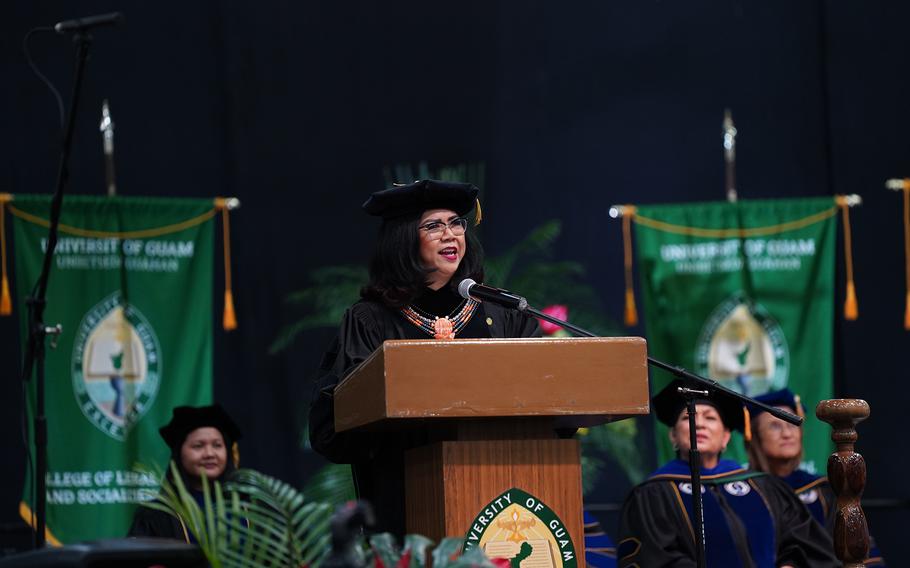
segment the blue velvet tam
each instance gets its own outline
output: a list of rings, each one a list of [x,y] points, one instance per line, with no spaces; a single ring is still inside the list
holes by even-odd
[[[784,407],[788,408],[800,417],[804,417],[805,413],[799,396],[785,387],[784,389],[769,392],[753,398],[757,401],[773,407]],[[765,412],[765,410],[750,403],[749,408],[750,413],[754,417],[761,413]]]

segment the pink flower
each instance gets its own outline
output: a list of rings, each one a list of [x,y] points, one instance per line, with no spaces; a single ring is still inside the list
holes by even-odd
[[[543,313],[568,322],[568,309],[567,305],[555,304],[546,307],[541,310]],[[562,327],[544,320],[538,319],[542,332],[546,335],[551,335],[563,329]]]

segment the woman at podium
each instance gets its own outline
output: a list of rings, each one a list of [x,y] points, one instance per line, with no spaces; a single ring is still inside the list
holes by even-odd
[[[816,475],[800,468],[803,455],[803,431],[801,426],[795,426],[775,417],[756,406],[750,406],[752,439],[747,447],[751,467],[782,479],[796,494],[805,505],[816,520],[826,528],[829,534],[833,534],[836,509],[836,496],[826,477]],[[787,388],[756,397],[756,401],[805,417],[805,413],[799,397]],[[885,566],[882,556],[873,539],[870,539],[870,558],[865,562],[865,566]]]
[[[367,213],[383,219],[369,268],[369,281],[361,292],[361,299],[347,310],[343,317],[337,337],[324,356],[311,402],[309,421],[311,444],[315,450],[335,463],[351,463],[358,496],[371,502],[376,510],[378,529],[403,535],[405,531],[404,506],[404,450],[426,442],[425,433],[369,435],[335,432],[333,397],[335,385],[388,339],[435,339],[527,337],[540,335],[536,319],[495,305],[462,298],[457,291],[458,284],[466,277],[483,282],[482,248],[471,230],[480,220],[478,189],[470,184],[423,180],[408,185],[398,186],[372,194],[362,207]],[[444,373],[445,369],[430,369],[426,373]],[[473,210],[473,223],[467,218]]]
[[[778,479],[760,472],[749,470],[730,460],[720,459],[734,429],[742,430],[744,426],[743,408],[738,401],[718,393],[712,400],[696,400],[696,440],[700,451],[706,563],[710,567],[828,567],[838,565],[830,537],[812,517],[792,491]],[[691,475],[687,458],[690,445],[689,426],[685,400],[676,390],[685,384],[677,379],[652,399],[657,418],[670,427],[669,437],[679,456],[660,468],[630,493],[623,507],[618,552],[619,566],[694,566],[696,550]]]

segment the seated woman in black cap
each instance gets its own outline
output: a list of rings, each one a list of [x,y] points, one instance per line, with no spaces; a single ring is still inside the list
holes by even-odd
[[[698,400],[696,406],[696,440],[701,456],[701,472],[707,567],[828,567],[837,565],[831,539],[787,486],[774,477],[747,469],[720,457],[730,439],[732,429],[744,429],[743,407],[735,400],[718,393],[713,400]],[[676,390],[685,383],[676,380],[652,399],[657,418],[670,427],[670,440],[678,450],[678,457],[661,467],[631,492],[623,507],[618,552],[620,567],[695,566],[695,545],[692,487],[689,465],[686,459],[690,445],[688,417],[684,399]]]
[[[368,436],[335,432],[333,398],[335,385],[385,341],[391,339],[432,339],[523,337],[540,335],[536,320],[491,304],[462,299],[457,292],[458,285],[465,277],[483,282],[482,250],[465,217],[475,206],[478,190],[473,185],[424,180],[374,193],[363,206],[367,213],[383,218],[369,270],[371,279],[361,292],[362,299],[346,311],[337,338],[324,357],[310,409],[310,440],[315,450],[337,463],[351,463],[359,497],[371,501],[376,510],[378,529],[402,535],[405,529],[404,512],[404,449],[426,442],[422,434]],[[428,374],[444,373],[445,369],[428,369]],[[479,204],[474,221],[479,222]]]
[[[794,491],[816,520],[826,528],[829,534],[833,534],[836,511],[836,496],[826,477],[813,474],[800,468],[803,456],[803,431],[801,426],[794,426],[768,413],[756,406],[750,406],[752,438],[747,445],[750,465],[755,470],[765,472],[780,478]],[[799,397],[787,388],[757,396],[756,400],[805,418],[805,413]],[[873,539],[866,566],[885,566],[881,554]]]
[[[236,443],[241,437],[241,433],[235,422],[218,404],[210,406],[200,407],[183,406],[174,408],[171,421],[158,431],[171,450],[171,458],[176,464],[185,486],[201,505],[203,501],[202,476],[210,480],[224,481],[226,475],[236,467],[237,457]],[[193,542],[192,536],[187,530],[185,522],[180,518],[162,511],[140,506],[136,511],[128,536],[139,537],[161,537]],[[169,468],[166,476],[171,479],[171,473]]]

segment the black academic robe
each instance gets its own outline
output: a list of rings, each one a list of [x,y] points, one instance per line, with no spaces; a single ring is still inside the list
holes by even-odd
[[[795,493],[806,506],[814,518],[825,527],[829,534],[833,534],[836,515],[836,495],[826,477],[818,476],[803,470],[797,469],[787,476],[781,479],[791,487]],[[869,557],[865,562],[865,566],[886,566],[882,555],[874,539],[870,536],[870,546]]]
[[[425,430],[378,434],[336,433],[334,429],[334,387],[387,339],[430,339],[429,335],[406,320],[401,313],[376,302],[362,300],[348,309],[344,315],[337,337],[323,357],[311,402],[309,417],[309,434],[312,447],[334,463],[351,463],[358,497],[369,501],[376,510],[377,530],[403,535],[405,531],[404,502],[404,450],[431,442]],[[523,314],[488,303],[482,303],[457,338],[499,338],[540,336],[539,327],[536,320]],[[436,292],[428,290],[414,302],[424,312],[445,317],[462,301],[450,288],[446,287]],[[440,369],[429,369],[428,374],[445,373]]]
[[[174,539],[189,543],[195,542],[183,521],[173,514],[143,506],[139,506],[135,512],[131,526],[127,534],[128,537],[152,537]]]
[[[830,536],[815,520],[787,485],[775,477],[745,469],[730,460],[722,460],[716,468],[702,470],[704,523],[706,544],[706,565],[710,568],[772,568],[788,564],[803,568],[838,566]],[[632,491],[623,506],[618,551],[619,567],[637,566],[650,568],[695,566],[695,545],[692,489],[688,463],[681,460],[673,460],[658,470]]]

